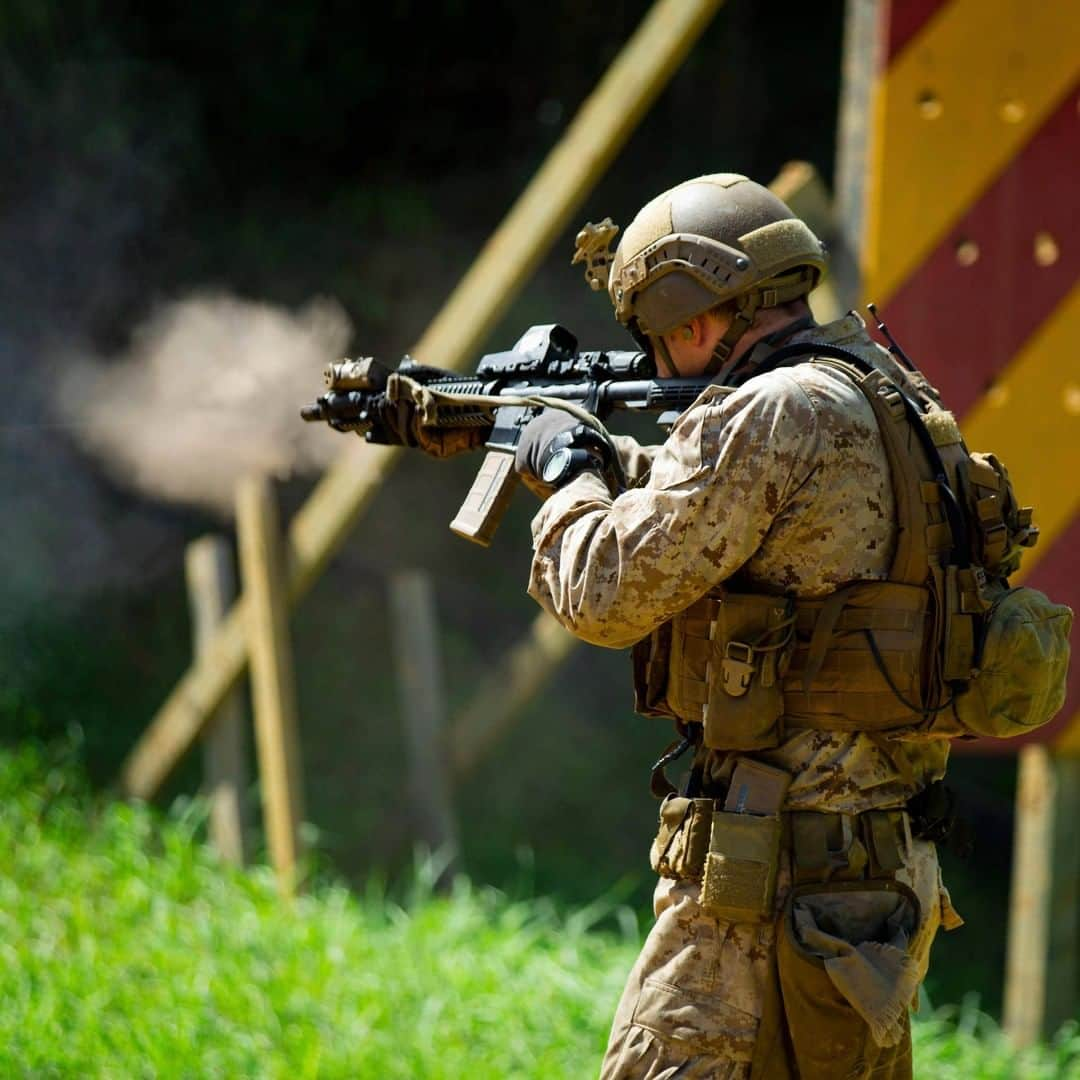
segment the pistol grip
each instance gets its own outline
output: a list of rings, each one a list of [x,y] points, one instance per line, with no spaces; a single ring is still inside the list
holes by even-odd
[[[484,546],[490,544],[509,505],[518,477],[514,469],[514,454],[491,450],[487,453],[465,500],[450,525],[450,529],[459,536]]]

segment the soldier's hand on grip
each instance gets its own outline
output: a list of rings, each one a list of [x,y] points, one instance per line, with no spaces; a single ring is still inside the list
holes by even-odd
[[[611,452],[602,437],[574,417],[557,409],[545,409],[525,427],[515,454],[515,469],[530,490],[544,498],[585,470],[602,473],[608,465]]]

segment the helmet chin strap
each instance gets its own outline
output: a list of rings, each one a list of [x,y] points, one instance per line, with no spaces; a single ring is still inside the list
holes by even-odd
[[[736,345],[753,323],[758,310],[761,306],[761,293],[756,290],[741,297],[735,314],[729,326],[714,348],[712,355],[704,371],[705,376],[715,377],[714,381],[722,383],[735,367],[737,362],[731,358]]]
[[[682,377],[682,373],[679,370],[662,336],[657,335],[655,341],[655,346],[662,356],[666,364],[670,369],[674,377]]]
[[[733,360],[732,355],[738,342],[753,324],[759,310],[780,306],[807,294],[813,286],[814,276],[812,270],[804,269],[801,273],[784,275],[765,282],[738,299],[738,306],[731,323],[715,347],[703,374],[710,376],[714,382],[723,384],[744,357]]]

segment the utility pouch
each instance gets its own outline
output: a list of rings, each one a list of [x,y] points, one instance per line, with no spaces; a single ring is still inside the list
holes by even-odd
[[[702,883],[701,907],[710,916],[734,922],[763,922],[772,920],[782,832],[781,816],[723,812],[718,810],[713,813],[711,830]]]
[[[984,616],[969,683],[957,692],[952,704],[957,724],[964,733],[1001,738],[1025,733],[1051,719],[1064,705],[1072,612],[1068,607],[1051,602],[1044,594],[1028,586],[1000,591]]]
[[[910,1080],[913,1074],[908,1006],[918,988],[918,968],[906,952],[921,917],[916,895],[906,886],[893,881],[867,881],[796,887],[790,894],[777,930],[777,960],[786,1025],[801,1080],[832,1080],[837,1077]]]
[[[662,803],[659,814],[659,828],[650,850],[650,864],[657,875],[670,878],[700,880],[709,844],[710,826],[713,813],[713,800],[688,798],[669,794]]]
[[[794,604],[790,599],[765,595],[726,593],[718,597],[704,597],[673,620],[668,702],[676,713],[685,720],[703,723],[705,746],[716,749],[745,750],[770,748],[780,744],[780,719],[784,711],[782,683],[794,642]]]
[[[791,776],[787,771],[748,757],[741,757],[736,760],[722,810],[737,813],[763,815],[774,815],[779,813],[783,805],[785,795],[791,782]]]

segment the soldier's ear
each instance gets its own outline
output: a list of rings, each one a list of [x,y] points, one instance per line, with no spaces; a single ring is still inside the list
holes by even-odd
[[[682,336],[695,347],[701,347],[709,337],[713,328],[711,324],[710,312],[704,312],[693,317],[682,330],[691,332],[687,333],[683,332]]]

